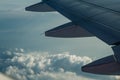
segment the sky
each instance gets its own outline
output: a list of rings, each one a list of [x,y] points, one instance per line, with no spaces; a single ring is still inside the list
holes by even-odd
[[[66,39],[60,38],[54,38],[46,37],[44,36],[44,32],[48,30],[63,24],[64,24],[71,21],[69,20],[57,12],[42,13],[30,12],[25,11],[25,7],[26,7],[32,4],[40,2],[40,0],[25,0],[27,1],[22,0],[18,1],[14,0],[2,0],[4,1],[0,1],[0,50],[1,54],[0,59],[1,59],[1,63],[3,62],[7,64],[1,64],[4,67],[0,67],[0,71],[6,75],[14,79],[23,80],[53,80],[62,80],[60,79],[69,80],[67,79],[72,80],[81,80],[79,79],[86,80],[102,80],[100,79],[112,80],[117,77],[105,76],[103,76],[87,74],[77,70],[79,68],[85,64],[97,59],[113,54],[112,50],[111,50],[110,46],[109,46],[97,38],[96,37],[82,38],[73,38],[75,39],[70,38]],[[63,65],[67,63],[67,64],[71,66]],[[68,78],[65,77],[68,76]],[[62,66],[57,66],[60,65]]]

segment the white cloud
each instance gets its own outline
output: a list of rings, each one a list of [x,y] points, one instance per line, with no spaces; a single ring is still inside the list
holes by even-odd
[[[120,76],[115,76],[116,80],[120,80]]]
[[[79,79],[86,80],[102,80],[100,79],[112,80],[112,77],[100,76],[92,75],[83,73],[81,70],[81,66],[88,63],[92,61],[92,59],[86,56],[83,57],[74,55],[70,55],[69,52],[66,52],[58,54],[48,54],[46,51],[44,54],[46,55],[41,55],[42,53],[40,52],[38,52],[24,53],[24,50],[22,49],[15,49],[13,50],[8,50],[5,52],[4,53],[4,57],[6,53],[7,58],[4,62],[2,69],[5,74],[12,77],[17,80],[81,80]],[[7,56],[9,55],[10,57]]]
[[[5,80],[14,80],[10,78],[0,73],[0,79]]]

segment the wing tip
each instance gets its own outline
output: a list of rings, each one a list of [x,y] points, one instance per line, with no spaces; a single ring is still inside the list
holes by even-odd
[[[30,11],[28,6],[27,8],[26,6],[25,11]]]
[[[114,56],[112,55],[107,57],[106,57],[93,62],[86,65],[81,68],[82,71],[85,72],[95,74],[108,75],[120,75],[120,63],[119,63],[114,60]]]
[[[40,12],[50,12],[57,11],[55,10],[49,6],[45,3],[43,2],[38,3],[27,7],[26,6],[25,11]]]

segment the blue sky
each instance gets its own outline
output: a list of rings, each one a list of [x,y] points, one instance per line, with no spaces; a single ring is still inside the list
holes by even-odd
[[[84,56],[88,56],[93,59],[96,59],[113,54],[111,49],[110,46],[109,46],[100,40],[95,37],[87,38],[76,38],[72,39],[70,38],[66,39],[60,38],[55,38],[45,37],[43,33],[45,32],[45,31],[63,24],[68,22],[70,21],[58,13],[57,12],[51,13],[42,13],[28,12],[24,10],[25,8],[26,7],[30,5],[41,1],[37,0],[22,0],[18,1],[14,0],[2,0],[4,1],[0,1],[0,48],[14,49],[15,48],[23,48],[24,50],[37,51],[44,52],[48,52],[51,54],[55,54],[59,53],[68,52],[73,55]],[[41,52],[40,54],[42,54]],[[86,78],[85,80],[87,80]]]

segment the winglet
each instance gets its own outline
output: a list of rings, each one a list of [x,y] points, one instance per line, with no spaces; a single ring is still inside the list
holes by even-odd
[[[27,11],[40,12],[49,12],[56,11],[45,3],[41,2],[27,7],[24,9]]]

